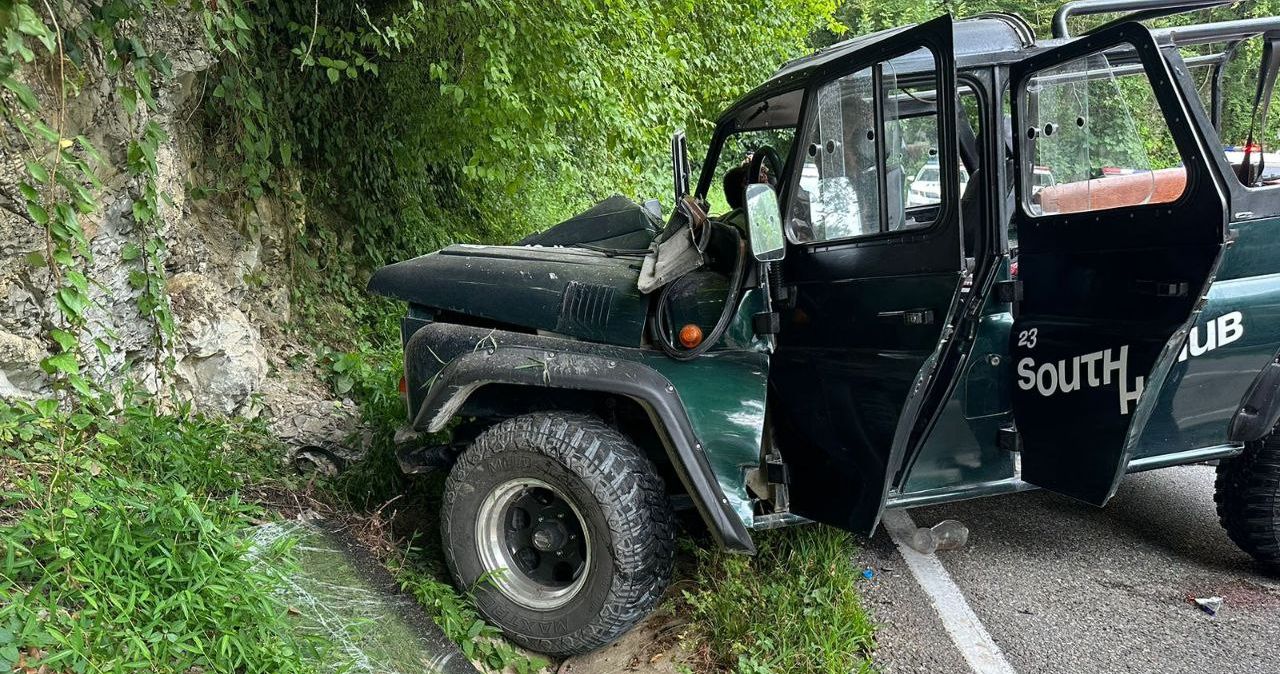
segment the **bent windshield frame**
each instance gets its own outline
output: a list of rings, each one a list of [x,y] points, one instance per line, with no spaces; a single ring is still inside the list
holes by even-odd
[[[720,158],[727,140],[733,136],[746,132],[759,132],[791,130],[793,140],[790,150],[779,155],[783,162],[782,172],[784,178],[790,174],[795,146],[794,134],[798,129],[799,107],[795,113],[795,118],[789,123],[781,116],[767,118],[771,123],[766,123],[766,112],[755,113],[759,109],[769,110],[772,101],[797,97],[802,101],[805,89],[801,86],[752,105],[742,106],[723,115],[717,125],[708,147],[694,192],[695,198],[707,203],[710,190],[719,188],[714,181]],[[786,187],[792,181],[784,179],[778,182],[780,200],[784,198]],[[741,118],[745,110],[753,111],[744,114],[758,124],[743,124]],[[778,112],[775,106],[772,111]]]
[[[789,169],[789,158],[795,142],[796,127],[777,127],[779,128],[736,130],[726,135],[721,141],[716,156],[709,155],[709,159],[714,159],[714,163],[710,168],[712,177],[706,194],[699,193],[697,197],[707,204],[709,214],[724,215],[731,210],[727,197],[723,192],[723,180],[726,173],[734,168],[745,165],[756,149],[767,145],[775,151],[784,164],[780,169],[781,175],[770,175],[768,182],[778,191],[786,181]],[[772,171],[767,164],[761,168]]]

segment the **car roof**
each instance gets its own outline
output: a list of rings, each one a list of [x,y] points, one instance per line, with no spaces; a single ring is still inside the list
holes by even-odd
[[[953,25],[953,48],[958,61],[965,56],[981,56],[988,57],[1003,53],[1015,54],[1035,45],[1033,33],[1024,20],[1014,14],[992,13],[956,21]],[[909,25],[876,32],[848,39],[786,63],[766,81],[765,85],[799,71],[809,71],[848,55],[878,40],[906,30],[915,26]],[[932,60],[922,56],[915,70],[924,71],[933,69]]]
[[[799,88],[819,69],[879,40],[910,29],[912,24],[854,37],[821,49],[809,55],[794,59],[781,66],[771,77],[735,102],[721,117],[721,123],[737,121],[739,128],[769,128],[768,118],[785,119],[795,116],[800,104]],[[1045,47],[1054,41],[1037,42],[1030,26],[1020,16],[1004,13],[988,13],[957,21],[953,25],[953,48],[958,68],[995,63],[1009,62],[1025,55],[1028,50]],[[934,66],[932,59],[922,53],[912,53],[894,60],[894,68],[900,74],[931,72]],[[761,104],[767,101],[769,114],[761,118]]]

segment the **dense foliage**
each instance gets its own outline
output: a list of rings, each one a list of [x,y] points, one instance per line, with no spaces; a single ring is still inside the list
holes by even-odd
[[[303,0],[0,0],[0,137],[19,149],[15,177],[0,181],[0,208],[44,232],[47,246],[27,261],[49,271],[58,315],[51,317],[44,368],[56,379],[59,401],[0,406],[0,667],[38,664],[69,671],[305,671],[310,644],[292,638],[288,613],[271,596],[271,582],[245,561],[244,526],[261,512],[240,502],[237,490],[278,470],[251,431],[182,414],[159,414],[150,398],[95,384],[95,362],[114,348],[109,335],[91,338],[91,252],[81,218],[97,211],[102,172],[128,175],[132,217],[145,235],[120,253],[160,346],[171,340],[175,326],[167,302],[161,215],[167,198],[156,186],[157,150],[168,132],[151,120],[160,87],[173,85],[169,58],[148,39],[149,18],[178,14],[199,29],[216,64],[199,78],[202,106],[191,118],[213,162],[217,181],[191,190],[236,206],[267,193],[286,198],[307,216],[293,236],[292,283],[303,329],[336,392],[357,397],[379,431],[371,461],[327,486],[327,497],[356,510],[371,510],[411,487],[392,464],[390,433],[401,410],[395,393],[396,319],[389,306],[370,301],[361,290],[366,273],[377,264],[461,241],[508,242],[615,191],[634,197],[667,197],[666,138],[678,128],[689,132],[696,160],[718,111],[791,57],[834,40],[949,13],[961,16],[992,10],[1019,12],[1045,36],[1057,1],[1044,0],[634,0],[372,0],[356,3]],[[686,600],[715,665],[751,671],[843,671],[870,648],[869,628],[856,604],[844,537],[822,529],[766,537],[757,561],[704,553]],[[414,553],[399,571],[406,586],[437,612],[446,631],[491,665],[533,666],[488,637],[493,633],[439,578],[428,553]],[[66,102],[96,70],[104,71],[132,134],[124,148],[99,148],[68,129]],[[1223,142],[1239,145],[1248,135],[1259,44],[1246,44],[1228,72]],[[1236,7],[1171,20],[1176,22],[1280,13],[1280,0],[1247,0]],[[1148,115],[1135,114],[1143,152],[1166,165],[1174,161],[1166,142],[1149,132]],[[787,617],[767,641],[754,632],[759,605]],[[1274,144],[1280,114],[1260,136]],[[350,327],[324,335],[309,329],[318,324]]]
[[[251,192],[270,182],[274,167],[303,167],[302,192],[333,217],[316,219],[304,237],[320,255],[336,249],[368,266],[459,241],[506,242],[550,223],[607,194],[667,198],[666,140],[673,130],[690,132],[696,159],[717,112],[790,57],[843,37],[928,19],[946,11],[961,17],[990,10],[1023,14],[1044,37],[1058,2],[1047,0],[949,0],[921,3],[819,0],[686,2],[669,0],[520,3],[510,0],[468,0],[452,3],[387,0],[362,6],[336,3],[321,7],[302,0],[239,1],[238,20],[227,24],[238,41],[237,58],[227,58],[209,119],[241,171]],[[1228,71],[1224,142],[1242,145],[1247,135],[1260,45],[1246,43]],[[1277,0],[1249,0],[1237,6],[1165,20],[1176,23],[1277,13]],[[1149,132],[1143,115],[1137,128],[1156,167],[1175,160],[1165,139]],[[1074,21],[1076,32],[1100,24],[1105,17]],[[320,265],[326,270],[356,270],[332,261]],[[1280,114],[1271,119],[1270,140],[1280,128]],[[1141,99],[1127,113],[1152,104]]]
[[[466,0],[452,3],[382,2],[364,7],[332,3],[274,0],[243,5],[254,29],[243,62],[226,66],[211,117],[221,138],[236,138],[235,154],[284,166],[299,163],[308,171],[303,191],[332,211],[343,226],[310,232],[327,243],[350,244],[371,263],[461,240],[510,240],[611,192],[665,196],[666,148],[670,132],[684,127],[694,139],[705,139],[718,108],[757,82],[783,60],[802,52],[811,31],[838,28],[830,19],[835,0],[663,2]],[[252,190],[269,177],[270,171],[250,160],[243,172]],[[249,125],[225,109],[250,113]],[[327,235],[339,232],[352,241],[327,241]]]

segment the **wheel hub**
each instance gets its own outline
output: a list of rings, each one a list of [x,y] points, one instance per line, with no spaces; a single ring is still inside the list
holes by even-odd
[[[502,593],[520,605],[537,610],[549,610],[567,603],[583,587],[590,559],[589,536],[577,507],[558,490],[545,482],[531,478],[519,478],[498,485],[486,496],[477,514],[476,531],[477,551],[486,573]]]
[[[531,541],[535,549],[541,552],[551,552],[560,551],[569,539],[569,535],[564,526],[557,522],[550,522],[539,525],[534,531],[531,537]]]

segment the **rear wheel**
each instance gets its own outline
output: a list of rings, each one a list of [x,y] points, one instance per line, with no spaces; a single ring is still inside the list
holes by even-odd
[[[1248,444],[1241,455],[1221,462],[1218,467],[1215,498],[1221,523],[1235,544],[1273,571],[1280,572],[1280,434],[1274,431],[1264,439]]]
[[[445,556],[461,588],[475,588],[477,607],[516,643],[545,654],[568,655],[599,648],[616,639],[651,611],[670,581],[674,548],[674,523],[662,483],[648,459],[631,441],[595,416],[540,412],[510,419],[488,429],[460,456],[446,483],[441,522]]]

